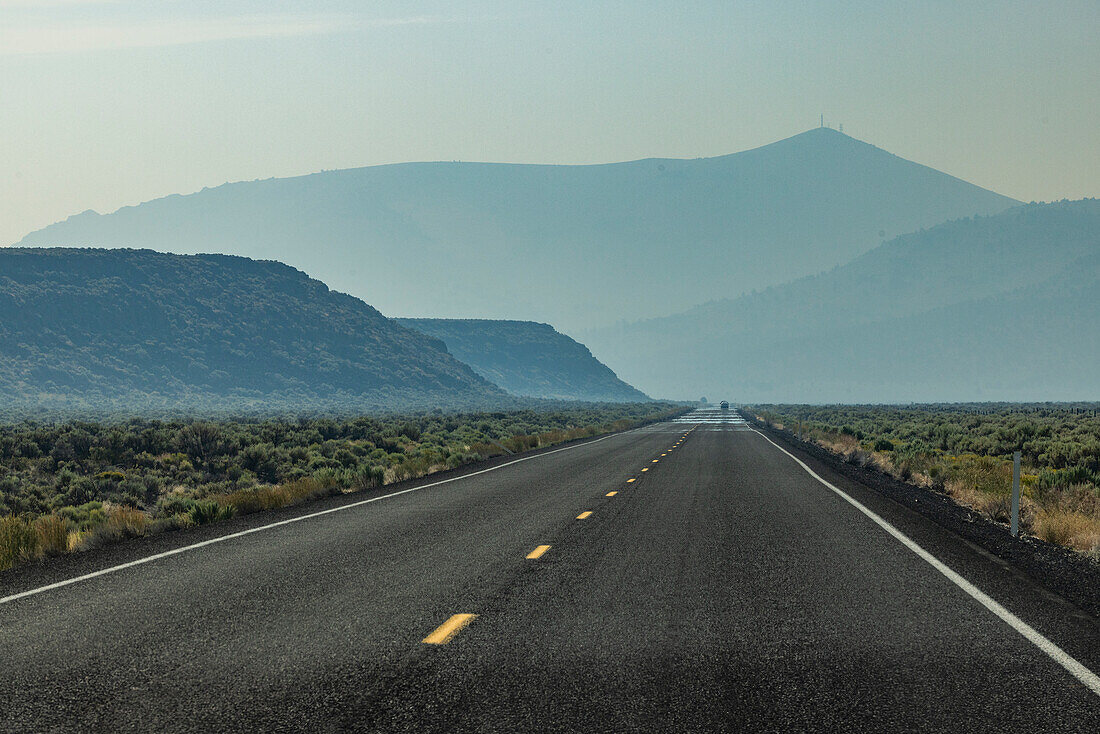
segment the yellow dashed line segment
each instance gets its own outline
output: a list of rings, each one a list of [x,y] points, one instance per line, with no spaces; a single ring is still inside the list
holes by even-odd
[[[592,515],[592,511],[586,511],[578,515],[576,519],[578,520],[582,520],[587,518]]]
[[[617,493],[617,491],[611,491],[605,494],[607,495],[604,496],[610,497],[615,496]]]
[[[457,633],[470,624],[477,615],[475,614],[464,613],[453,615],[428,636],[421,641],[425,644],[441,645],[448,643]]]
[[[538,559],[548,551],[552,547],[549,545],[539,545],[532,551],[526,555],[526,559]]]

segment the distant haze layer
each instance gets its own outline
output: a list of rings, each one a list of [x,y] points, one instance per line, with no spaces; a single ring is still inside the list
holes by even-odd
[[[89,211],[26,236],[21,245],[145,247],[179,253],[221,252],[282,261],[302,269],[336,289],[362,298],[388,315],[528,319],[549,322],[567,332],[664,315],[825,270],[869,250],[886,239],[954,218],[1002,211],[1017,202],[825,128],[739,154],[696,160],[656,159],[606,165],[562,166],[453,163],[402,164],[328,172],[295,178],[229,184],[186,196],[170,196],[103,216]]]
[[[707,304],[674,316],[581,333],[595,355],[625,379],[653,396],[724,398],[749,402],[923,402],[1096,400],[1100,392],[1100,200],[1024,205],[994,216],[955,221],[895,239],[841,267],[747,296]]]

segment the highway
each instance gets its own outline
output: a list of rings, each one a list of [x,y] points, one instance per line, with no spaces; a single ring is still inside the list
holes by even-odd
[[[928,520],[749,428],[735,412],[702,411],[660,424],[418,481],[129,543],[0,577],[0,732],[205,732],[216,731],[573,732],[1100,731],[1100,621]]]

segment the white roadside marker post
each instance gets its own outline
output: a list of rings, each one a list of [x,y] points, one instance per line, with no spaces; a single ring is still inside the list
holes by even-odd
[[[1020,473],[1021,451],[1016,451],[1013,455],[1013,472],[1011,502],[1011,535],[1018,538],[1019,532],[1020,492]]]

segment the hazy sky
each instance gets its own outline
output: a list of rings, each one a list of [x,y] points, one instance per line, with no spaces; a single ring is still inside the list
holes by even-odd
[[[768,143],[817,125],[819,112],[850,135],[1020,200],[1046,200],[1100,195],[1100,2],[1077,2],[661,2],[387,2],[244,0],[196,1],[0,0],[0,244],[85,208],[107,211],[155,197],[240,180],[409,160],[473,160],[568,163],[720,155]]]

